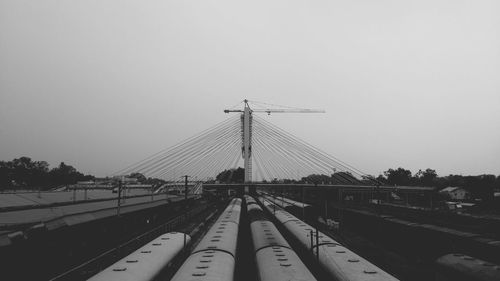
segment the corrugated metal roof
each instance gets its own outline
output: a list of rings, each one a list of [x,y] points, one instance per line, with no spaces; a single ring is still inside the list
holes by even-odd
[[[87,200],[110,199],[117,197],[117,193],[114,193],[110,190],[87,190],[87,193],[83,190],[77,190],[76,192],[72,191],[64,191],[34,192],[6,193],[0,193],[0,208],[17,207],[23,206],[42,205]],[[131,196],[146,195],[150,193],[150,190],[142,189],[127,189],[121,194],[124,196]]]
[[[74,214],[78,214],[95,211],[103,209],[113,208],[117,208],[117,200],[104,201],[83,203],[60,206],[49,208],[34,208],[26,210],[21,210],[5,212],[0,212],[0,226],[7,225],[33,223],[44,222],[59,217]],[[135,204],[151,202],[152,201],[150,196],[145,196],[143,197],[127,198],[124,203],[122,200],[122,207]],[[160,201],[165,202],[165,195],[156,195],[154,199],[156,201]],[[169,198],[176,198],[177,196],[173,195],[169,195]]]
[[[459,189],[463,189],[460,187],[447,187],[439,191],[442,192],[452,192]]]
[[[117,212],[116,200],[106,201],[86,203],[71,205],[61,206],[53,208],[37,208],[28,210],[24,210],[0,213],[0,226],[8,226],[10,230],[15,224],[24,227],[38,223],[43,222],[46,229],[50,231],[62,227],[70,226],[79,224],[108,217],[116,216]],[[143,197],[129,198],[126,202],[121,205],[120,213],[123,214],[166,204],[165,196],[156,196],[155,200],[151,202],[151,196]],[[0,231],[0,246],[10,245],[12,242],[10,236],[15,230]],[[169,195],[168,202],[174,202],[183,200],[184,196]],[[17,232],[22,234],[24,232],[18,231]]]

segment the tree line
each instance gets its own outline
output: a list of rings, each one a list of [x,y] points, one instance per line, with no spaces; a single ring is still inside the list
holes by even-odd
[[[296,183],[329,184],[368,184],[372,185],[377,182],[381,185],[402,186],[417,186],[434,187],[441,189],[449,186],[469,188],[490,188],[500,190],[500,176],[489,174],[470,176],[457,175],[439,176],[434,169],[428,168],[424,170],[420,170],[414,174],[410,170],[399,167],[395,169],[390,168],[377,177],[365,176],[361,179],[356,178],[349,172],[336,172],[330,175],[320,174],[313,174],[303,177],[299,180],[293,179],[274,179],[269,182]],[[223,183],[243,183],[244,179],[244,169],[240,167],[226,170],[221,172],[216,176],[215,180]]]
[[[161,185],[166,182],[165,180],[156,178],[147,177],[143,174],[138,172],[134,172],[126,176],[128,178],[133,178],[137,179],[138,183],[145,184],[149,184],[154,186],[158,186]]]
[[[489,174],[471,176],[455,175],[439,176],[434,169],[428,168],[424,170],[420,170],[413,174],[410,170],[399,167],[395,169],[390,168],[377,177],[365,176],[360,180],[348,172],[336,172],[330,175],[320,174],[313,174],[303,177],[299,180],[293,179],[273,179],[269,183],[291,183],[328,184],[360,184],[375,185],[406,186],[417,186],[434,187],[439,190],[448,187],[461,187],[468,191],[473,198],[480,198],[486,202],[491,202],[494,198],[494,194],[495,190],[500,191],[500,176]],[[216,176],[216,180],[221,183],[244,183],[244,169],[240,167],[235,169],[224,170]]]
[[[377,180],[387,185],[408,186],[423,186],[434,187],[441,189],[448,187],[461,187],[468,191],[472,196],[474,198],[480,198],[486,201],[492,201],[494,198],[494,190],[500,190],[500,176],[496,176],[491,174],[486,174],[471,176],[455,175],[451,174],[447,176],[438,176],[435,170],[432,169],[420,170],[414,174],[409,170],[400,167],[396,169],[389,169],[377,177]]]
[[[500,190],[500,176],[489,174],[470,176],[456,175],[438,176],[435,170],[431,169],[420,170],[414,174],[410,170],[401,167],[394,169],[388,169],[376,178],[370,176],[358,179],[347,172],[336,172],[330,175],[318,174],[313,174],[303,177],[299,180],[293,179],[274,179],[269,182],[328,184],[372,184],[377,182],[383,185],[412,186],[426,186],[440,189],[450,186],[463,187],[473,194],[483,196],[487,194],[492,196],[494,190]],[[46,161],[35,161],[28,157],[22,157],[7,161],[0,161],[0,190],[19,188],[37,188],[46,189],[63,185],[74,184],[79,181],[95,180],[94,175],[85,175],[72,166],[61,162],[57,167],[51,168]],[[216,176],[215,180],[222,183],[244,183],[244,169],[240,167],[236,169],[224,170]],[[165,181],[154,178],[148,178],[139,173],[133,173],[127,177],[137,178],[140,183],[155,184],[160,184]]]
[[[423,186],[436,187],[440,189],[448,186],[469,188],[476,187],[489,187],[495,189],[500,189],[500,176],[496,176],[491,174],[486,174],[471,176],[455,175],[451,174],[447,176],[438,176],[435,170],[432,169],[420,170],[414,174],[409,170],[400,167],[396,169],[389,169],[377,177],[377,180],[389,185],[410,186]]]
[[[46,161],[35,161],[28,157],[22,157],[11,160],[13,161],[0,161],[0,190],[13,189],[46,189],[56,187],[61,185],[74,184],[78,181],[84,181],[93,180],[95,177],[91,175],[85,175],[72,166],[61,162],[58,166],[51,169]]]

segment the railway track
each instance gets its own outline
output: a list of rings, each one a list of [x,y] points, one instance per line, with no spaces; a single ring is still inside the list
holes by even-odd
[[[386,267],[381,267],[372,263],[372,255],[367,255],[366,248],[357,249],[342,239],[337,239],[326,229],[320,229],[315,222],[311,225],[286,211],[283,206],[301,214],[300,208],[312,207],[289,199],[280,207],[274,202],[263,197],[253,197],[246,195],[242,199],[234,198],[223,210],[208,212],[208,206],[200,206],[191,210],[192,216],[182,215],[107,252],[51,280],[84,280],[94,275],[90,280],[95,281],[131,280],[138,281],[168,280],[175,281],[192,280],[215,281],[253,280],[266,281],[306,280],[313,281],[339,280],[344,281],[367,281],[430,280],[434,280],[435,272],[430,270],[413,278],[400,272],[406,267],[398,263],[399,270],[388,272]],[[472,270],[482,267],[481,276],[486,276],[488,280],[498,280],[500,267],[465,255],[453,254],[439,260],[440,278],[447,278],[455,268],[454,262]],[[372,247],[373,251],[379,252],[380,256],[391,254],[383,248]],[[415,272],[426,268],[416,266],[405,269]],[[473,278],[478,275],[469,272],[467,276]],[[155,258],[149,262],[145,254]],[[358,239],[354,234],[348,242]],[[393,256],[392,262],[397,261],[398,256]],[[460,280],[458,279],[438,279],[442,280]],[[356,254],[353,250],[364,255]],[[181,232],[168,232],[173,230]]]
[[[403,280],[434,280],[435,276],[440,276],[438,280],[463,280],[459,278],[443,279],[442,275],[451,276],[459,276],[465,267],[470,269],[466,280],[500,280],[500,242],[484,237],[480,235],[439,226],[403,220],[389,215],[383,215],[365,210],[357,210],[345,209],[339,216],[344,219],[340,222],[341,228],[332,235],[353,249],[395,273]],[[296,201],[290,205],[290,201],[284,199],[282,206],[301,215],[304,211],[293,209],[300,206],[308,207],[312,206]],[[325,225],[320,225],[315,221],[312,223],[327,232],[332,231]],[[450,255],[454,258],[439,259],[442,263],[437,265],[439,257]],[[274,202],[280,203],[280,197],[273,197]],[[444,261],[449,264],[443,265]]]

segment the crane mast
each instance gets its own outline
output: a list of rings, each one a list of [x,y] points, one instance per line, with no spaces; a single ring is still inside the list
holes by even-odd
[[[296,108],[284,109],[251,109],[248,103],[249,102],[246,98],[244,101],[244,110],[235,110],[227,109],[223,111],[226,113],[237,112],[241,113],[242,131],[242,156],[244,160],[244,182],[248,183],[252,182],[252,158],[251,160],[252,152],[252,112],[260,112],[269,114],[274,113],[322,113],[326,112],[322,110],[300,109]],[[248,186],[245,186],[245,193],[249,192]]]

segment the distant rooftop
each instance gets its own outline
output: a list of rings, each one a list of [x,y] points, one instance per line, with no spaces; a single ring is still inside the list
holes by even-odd
[[[449,186],[451,187],[447,187],[439,191],[442,192],[452,192],[459,189],[463,189],[460,187],[453,187]]]

